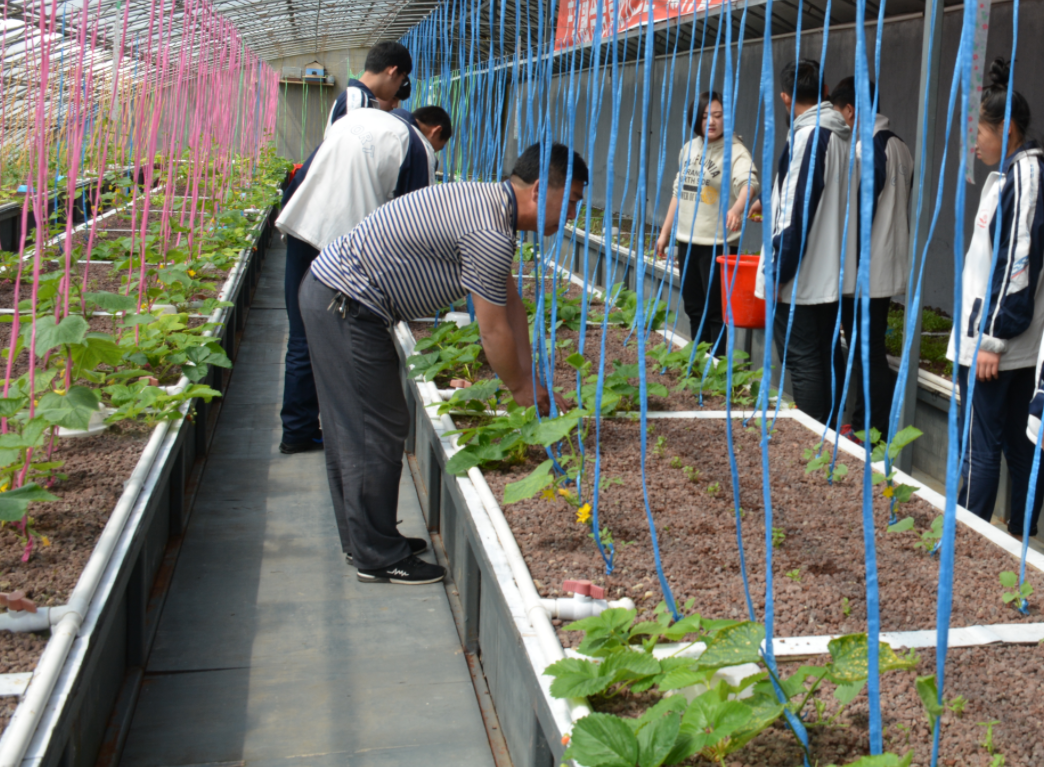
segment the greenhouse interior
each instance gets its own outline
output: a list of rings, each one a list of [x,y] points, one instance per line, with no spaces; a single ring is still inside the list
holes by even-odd
[[[1044,738],[1031,735],[1044,716],[1044,470],[1044,104],[1032,49],[1044,33],[1044,0],[402,0],[398,3],[319,0],[4,0],[0,30],[0,574],[0,767],[559,767],[937,767],[1042,767]]]

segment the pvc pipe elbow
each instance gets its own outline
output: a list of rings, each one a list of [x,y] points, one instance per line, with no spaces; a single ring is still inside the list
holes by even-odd
[[[44,607],[34,613],[20,610],[10,610],[0,615],[0,629],[17,633],[36,632],[48,630],[59,622],[67,615],[76,612],[66,606]]]

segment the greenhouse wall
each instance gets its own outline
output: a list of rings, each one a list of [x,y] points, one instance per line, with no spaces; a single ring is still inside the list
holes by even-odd
[[[327,73],[335,76],[336,82],[334,86],[280,83],[280,98],[276,137],[278,154],[299,163],[304,161],[321,141],[329,112],[334,101],[344,90],[351,73],[361,73],[364,69],[365,59],[369,49],[363,46],[328,50],[270,60],[268,64],[281,74],[284,67],[296,67],[303,68],[317,59],[324,65]]]
[[[658,207],[655,198],[657,190],[651,184],[646,211],[649,220],[659,226],[669,202],[680,149],[691,133],[683,126],[683,111],[697,93],[706,90],[714,60],[714,40],[708,39],[704,52],[693,52],[690,78],[687,51],[679,50],[673,68],[669,57],[655,59],[650,98],[647,148],[650,179],[656,179],[663,145],[662,170]],[[586,199],[595,207],[606,208],[607,181],[612,173],[614,209],[632,217],[639,168],[644,67],[632,61],[621,63],[620,108],[615,151],[608,163],[612,121],[613,81],[610,70],[599,74],[602,104],[595,132],[594,151],[588,159],[593,176]],[[918,90],[922,44],[922,19],[918,16],[890,20],[882,42],[880,111],[891,119],[892,129],[914,149],[917,128]],[[755,155],[763,180],[770,177],[787,136],[787,119],[778,98],[775,103],[776,141],[772,169],[762,168],[758,89],[763,45],[760,38],[746,40],[739,58],[740,70],[735,129]],[[953,221],[958,158],[951,156],[947,164],[944,197],[926,271],[934,276],[924,287],[924,305],[950,310],[953,299]],[[935,169],[926,177],[936,179],[942,160],[949,92],[962,23],[958,5],[945,13],[937,116],[934,122],[938,152]],[[853,26],[831,29],[823,78],[828,87],[852,73],[855,38]],[[1011,54],[1012,3],[993,3],[987,60]],[[589,70],[576,77],[575,147],[587,156]],[[1019,28],[1022,39],[1038,39],[1044,32],[1044,1],[1028,0],[1020,6]],[[1015,67],[1019,89],[1031,104],[1044,103],[1044,82]],[[568,118],[562,106],[569,102],[569,62],[564,63],[567,73],[556,79],[556,119],[564,126]],[[776,79],[785,63],[794,57],[793,34],[774,37]],[[801,58],[820,59],[823,42],[822,29],[801,35]],[[761,226],[748,223],[742,250],[750,252],[760,251]],[[662,130],[661,94],[665,81],[667,89],[673,87],[664,142],[660,138]],[[978,193],[970,189],[966,203],[966,237],[970,235]],[[724,47],[719,50],[714,89],[722,91]],[[988,173],[981,163],[976,163],[976,178],[981,182]],[[935,194],[932,188],[923,216],[930,216]],[[868,45],[872,46],[877,24],[868,25]],[[958,135],[951,137],[951,154],[956,151]],[[518,150],[516,141],[509,144],[508,157]],[[509,130],[515,131],[516,119],[513,107]],[[521,119],[525,120],[526,106],[523,100]],[[697,70],[702,86],[697,89]]]

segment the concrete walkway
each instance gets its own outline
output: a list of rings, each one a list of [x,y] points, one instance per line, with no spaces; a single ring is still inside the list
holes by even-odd
[[[340,552],[321,452],[291,456],[279,454],[279,414],[287,324],[282,296],[284,253],[278,244],[269,252],[188,530],[165,605],[121,765],[125,767],[208,766],[404,767],[408,765],[492,767],[493,761],[474,690],[443,585],[407,586],[360,584]],[[408,469],[400,485],[400,529],[409,536],[427,536]]]

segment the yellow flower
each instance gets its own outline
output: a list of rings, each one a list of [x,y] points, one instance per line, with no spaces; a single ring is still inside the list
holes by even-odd
[[[51,544],[48,537],[46,536],[41,536],[41,538],[40,538],[42,546],[47,547],[49,547]]]
[[[570,497],[571,493],[570,491],[564,488],[559,488],[558,490],[558,494],[563,497],[567,498]]]
[[[58,388],[54,390],[56,394],[60,395],[61,396],[65,395],[66,391],[64,388]]]
[[[10,480],[8,479],[0,482],[0,492],[5,492],[9,489],[10,485]]]
[[[188,274],[190,277],[194,277],[196,273],[194,270],[188,270]]]
[[[554,493],[553,488],[547,487],[542,491],[542,495],[545,500],[552,501],[554,500]]]
[[[578,524],[589,524],[591,520],[591,513],[592,509],[591,505],[588,503],[580,507],[577,511],[576,520]]]
[[[893,486],[886,486],[883,490],[884,497],[888,498],[892,498],[895,492]]]

